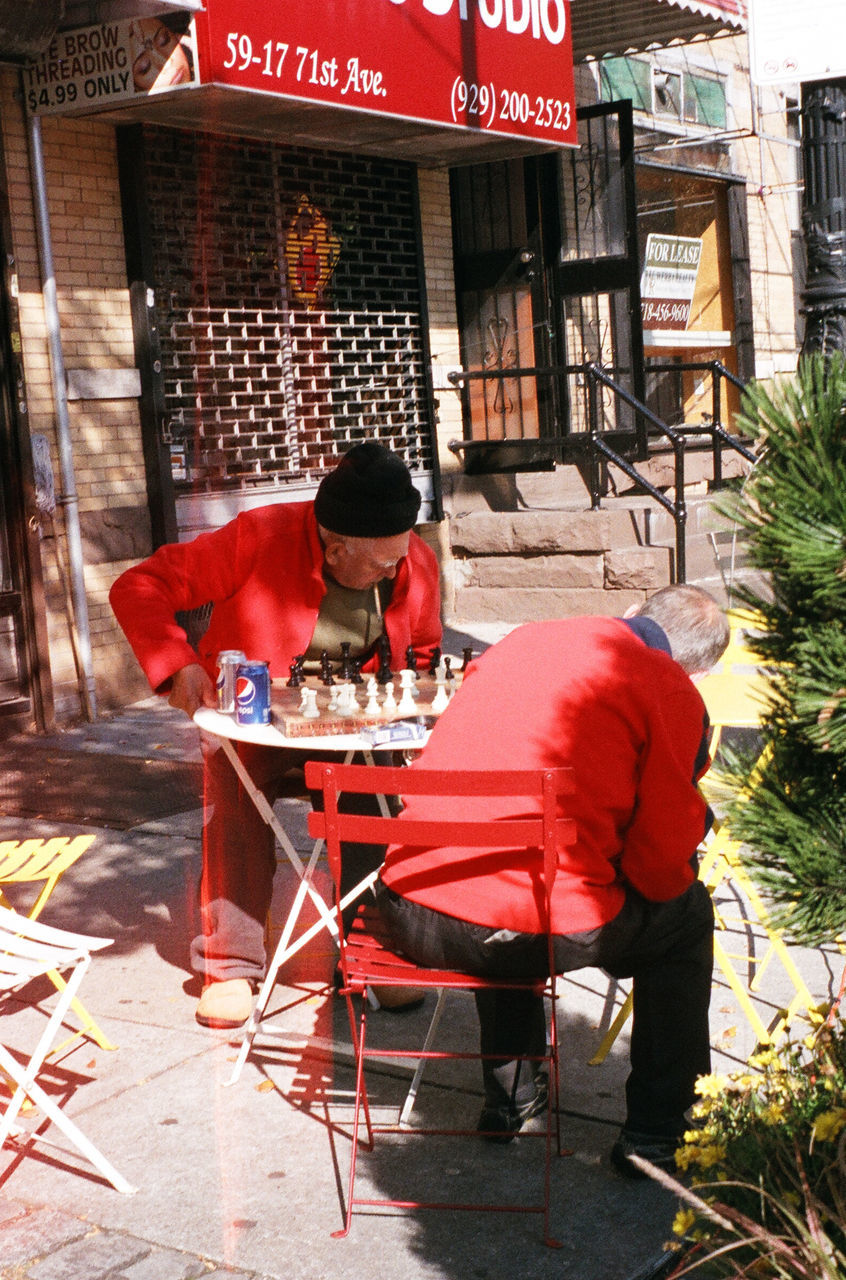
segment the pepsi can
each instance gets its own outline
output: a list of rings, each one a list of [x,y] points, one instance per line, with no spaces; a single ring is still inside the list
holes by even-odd
[[[243,725],[269,725],[271,709],[269,667],[267,662],[246,660],[238,665],[236,677],[235,708],[237,723]]]
[[[227,714],[235,714],[235,694],[237,667],[246,661],[246,656],[243,651],[235,650],[225,650],[218,653],[217,658],[217,670],[216,684],[218,711]]]

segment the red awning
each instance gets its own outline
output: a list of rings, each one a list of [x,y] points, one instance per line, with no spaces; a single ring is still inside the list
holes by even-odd
[[[501,136],[482,130],[459,129],[361,110],[343,110],[334,105],[253,92],[227,85],[211,83],[108,104],[99,103],[84,107],[84,114],[101,113],[101,118],[123,124],[139,121],[261,138],[282,139],[292,145],[358,151],[429,165],[444,166],[536,153],[547,148],[536,140]],[[736,32],[746,30],[745,0],[570,0],[570,24],[575,62]],[[116,14],[126,9],[165,8],[168,0],[51,0],[76,16],[83,6],[99,4],[102,13]],[[187,9],[200,9],[202,0],[169,0]],[[0,0],[0,7],[20,4],[20,0]]]
[[[685,43],[700,38],[744,31],[747,25],[745,0],[571,0],[571,26],[575,62],[638,51],[653,46],[662,47],[675,42]]]

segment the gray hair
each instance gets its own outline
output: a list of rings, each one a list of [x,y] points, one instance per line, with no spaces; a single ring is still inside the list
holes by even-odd
[[[650,618],[662,628],[670,644],[673,657],[688,674],[708,671],[721,657],[729,642],[729,621],[717,600],[705,589],[689,584],[676,584],[662,588],[649,597],[637,611],[637,615]]]

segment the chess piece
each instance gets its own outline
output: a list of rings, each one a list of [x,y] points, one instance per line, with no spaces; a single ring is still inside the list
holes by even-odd
[[[434,676],[436,673],[440,664],[441,658],[441,648],[436,646],[432,652],[428,668],[428,674]]]
[[[336,673],[342,681],[349,681],[353,673],[353,662],[351,658],[351,642],[345,641],[340,643],[341,657],[340,664],[336,671]]]
[[[327,649],[322,649],[320,657],[320,676],[322,684],[327,687],[331,687],[334,683],[329,655]]]
[[[394,682],[389,680],[385,686],[385,695],[383,703],[383,711],[387,712],[391,712],[395,711],[397,707],[397,703],[394,692]]]
[[[461,669],[462,673],[466,671],[469,664],[472,660],[473,656],[473,651],[472,647],[466,647],[462,649],[463,663]]]
[[[358,706],[354,684],[351,682],[346,682],[339,687],[337,698],[337,710],[340,715],[345,716],[352,715],[358,710]]]
[[[415,700],[414,684],[416,679],[416,672],[409,668],[404,668],[400,673],[400,681],[401,695],[398,710],[399,715],[404,717],[417,715]]]
[[[317,703],[317,689],[304,688],[303,695],[304,704],[301,713],[304,719],[317,719],[321,715]]]
[[[383,632],[378,641],[377,650],[379,661],[379,666],[376,675],[377,682],[381,685],[385,685],[388,681],[392,679],[393,673],[390,666],[390,642],[386,634]]]
[[[366,686],[367,702],[365,708],[365,713],[370,716],[377,715],[380,710],[378,692],[379,694],[379,685],[376,677],[372,675],[368,677]]]
[[[417,660],[415,650],[413,645],[409,645],[405,653],[405,668],[415,673],[415,678],[417,671]]]
[[[349,679],[355,685],[365,683],[361,674],[362,658],[351,659],[351,667]]]
[[[439,679],[436,693],[431,705],[433,714],[439,714],[447,707],[449,700],[449,695],[446,683]]]
[[[289,667],[290,677],[286,684],[287,687],[294,688],[298,688],[304,684],[305,680],[305,676],[303,667],[304,661],[304,654],[296,655],[294,660]]]
[[[447,683],[454,680],[455,678],[454,674],[451,669],[451,658],[446,655],[443,659],[444,678]]]

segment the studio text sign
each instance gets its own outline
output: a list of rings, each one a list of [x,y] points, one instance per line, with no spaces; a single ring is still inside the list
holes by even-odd
[[[569,0],[266,0],[260,5],[237,0],[205,0],[205,9],[194,16],[124,19],[58,33],[48,49],[23,70],[26,106],[33,115],[97,110],[153,94],[214,84],[306,102],[559,145],[577,145]]]
[[[569,0],[277,0],[254,6],[238,0],[208,0],[196,19],[202,83],[216,83],[343,108],[566,145],[577,145]]]

